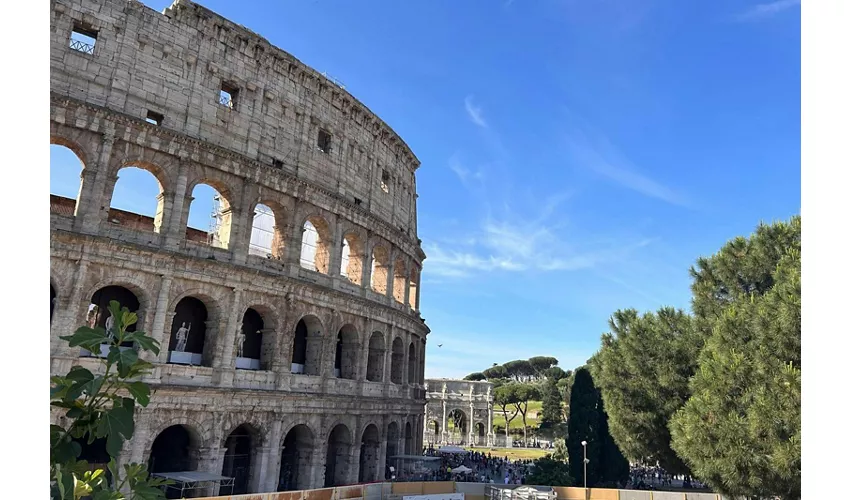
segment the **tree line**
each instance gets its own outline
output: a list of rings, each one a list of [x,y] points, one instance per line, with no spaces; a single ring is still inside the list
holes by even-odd
[[[540,469],[541,480],[583,482],[585,452],[587,456],[587,486],[622,484],[628,477],[628,462],[658,464],[669,473],[694,476],[727,496],[800,498],[801,492],[801,278],[800,274],[801,220],[799,214],[786,221],[759,225],[750,236],[731,239],[715,255],[699,258],[690,270],[692,299],[690,312],[666,306],[644,314],[630,308],[616,310],[609,319],[609,331],[602,335],[600,348],[585,366],[566,372],[557,367],[557,359],[542,356],[498,365],[467,376],[468,380],[490,380],[496,385],[495,404],[505,414],[506,424],[521,413],[526,437],[525,410],[529,400],[544,400],[539,432],[564,437],[566,452],[552,453]]]

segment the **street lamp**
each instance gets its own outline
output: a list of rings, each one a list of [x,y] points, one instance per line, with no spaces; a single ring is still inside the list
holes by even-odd
[[[586,455],[586,451],[587,441],[582,441],[581,444],[583,446],[583,450],[584,478],[584,488],[587,489],[587,465],[589,461]]]

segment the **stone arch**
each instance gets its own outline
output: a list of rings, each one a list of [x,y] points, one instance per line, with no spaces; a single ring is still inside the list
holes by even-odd
[[[287,226],[287,209],[279,202],[264,196],[257,198],[251,209],[253,214],[248,254],[276,260],[283,260],[287,236],[284,231]]]
[[[365,250],[363,239],[358,231],[350,230],[343,235],[340,275],[346,278],[354,284],[360,286],[362,286],[363,266],[366,259]]]
[[[401,427],[399,423],[395,421],[391,421],[387,426],[387,431],[386,460],[385,466],[386,470],[385,479],[392,479],[391,474],[389,474],[389,467],[396,463],[392,458],[393,457],[399,455],[399,448],[401,437]],[[395,469],[398,469],[397,464]]]
[[[166,215],[167,190],[170,183],[168,176],[164,169],[152,163],[144,161],[128,161],[117,163],[110,179],[111,189],[103,201],[103,205],[110,207],[106,218],[109,223],[135,230],[162,233]],[[144,193],[154,195],[156,202],[156,206],[152,214],[143,213],[138,207],[130,208],[130,206],[118,207],[120,201],[126,197],[125,191],[132,191],[135,196],[140,191],[140,186],[144,187],[144,182],[133,181],[136,183],[129,189],[121,189],[121,172],[128,172],[135,176],[133,170],[143,171],[150,175],[156,182],[157,193]]]
[[[320,375],[320,370],[321,356],[324,326],[319,317],[313,314],[306,314],[297,322],[292,349],[292,373],[301,373],[309,375]]]
[[[476,440],[476,445],[482,446],[486,444],[486,427],[483,422],[478,422],[474,425]]]
[[[306,216],[300,226],[302,230],[301,243],[300,263],[301,267],[324,274],[329,274],[330,254],[331,249],[329,243],[333,241],[329,224],[323,215],[316,213]]]
[[[408,348],[408,359],[407,382],[410,384],[417,384],[416,370],[417,372],[417,354],[416,350],[415,343],[411,341]]]
[[[347,484],[348,480],[350,465],[349,461],[351,448],[353,443],[352,434],[348,426],[343,423],[337,423],[331,430],[327,439],[327,448],[325,470],[325,476],[324,487],[341,486]]]
[[[249,493],[254,473],[255,465],[259,463],[259,450],[262,445],[263,435],[260,429],[249,423],[242,423],[231,430],[221,444],[224,452],[221,475],[234,478],[233,485],[228,487],[221,487],[219,495],[233,495]]]
[[[200,458],[200,451],[205,445],[202,432],[185,420],[181,422],[173,422],[159,427],[151,432],[152,437],[145,451],[147,458],[148,470],[153,473],[160,472],[172,472],[193,471],[198,469]]]
[[[408,420],[404,427],[404,453],[407,455],[415,454],[414,445],[414,436],[412,424]]]
[[[58,289],[52,276],[50,278],[50,321],[52,324],[52,320],[56,307],[56,306],[59,301],[59,294]]]
[[[68,138],[66,134],[55,133],[51,130],[50,141],[50,145],[56,145],[65,147],[72,151],[75,154],[82,164],[84,169],[89,163],[90,159],[94,157],[82,143],[83,142],[77,140]]]
[[[456,407],[448,409],[446,420],[446,427],[445,432],[449,433],[449,438],[452,444],[465,444],[467,434],[468,434],[470,421],[469,416],[463,409]]]
[[[367,381],[378,382],[383,382],[383,377],[386,348],[384,340],[384,335],[378,331],[374,331],[370,337],[368,348],[368,354],[366,376]]]
[[[406,263],[401,257],[396,257],[393,268],[393,297],[395,301],[403,304],[405,301],[405,289],[408,281]]]
[[[219,315],[219,308],[215,299],[209,295],[195,290],[189,290],[179,295],[173,302],[173,306],[169,308],[169,313],[173,315],[171,321],[171,327],[168,348],[169,353],[168,358],[168,363],[210,366],[212,362],[212,343],[208,340],[215,338],[218,332],[216,326]]]
[[[395,384],[402,384],[403,372],[402,374],[404,355],[404,343],[401,337],[395,337],[392,343],[391,376],[391,382]]]
[[[357,363],[359,347],[359,335],[356,328],[349,323],[342,326],[337,334],[334,361],[334,373],[337,378],[352,379],[357,379]]]
[[[246,366],[239,366],[240,362],[237,359],[237,368],[269,370],[274,362],[278,336],[278,316],[275,307],[263,301],[253,301],[245,310],[242,317],[241,332],[245,337],[241,357],[252,360],[257,360],[259,364],[247,361],[242,364]],[[238,338],[235,353],[239,354]]]
[[[303,490],[308,489],[311,485],[311,477],[312,459],[315,452],[315,435],[307,424],[295,424],[285,433],[281,443],[281,460],[278,484],[278,491]]]
[[[378,428],[374,423],[370,423],[364,429],[361,435],[360,444],[359,469],[359,475],[358,482],[362,483],[367,482],[372,482],[378,480],[378,459],[380,448],[380,441],[381,437]]]
[[[207,232],[207,239],[204,243],[217,248],[229,249],[234,219],[234,207],[238,206],[232,190],[226,182],[211,176],[203,176],[189,183],[187,187],[185,216],[186,234],[186,240],[202,243],[199,239],[201,233]],[[213,194],[213,211],[216,215],[213,228],[209,230],[198,228],[193,228],[188,225],[192,212],[192,206],[196,188],[201,185],[205,185],[211,188],[217,194]]]
[[[109,305],[112,300],[118,301],[122,308],[126,307],[131,312],[135,312],[141,320],[143,312],[142,303],[143,297],[141,288],[125,285],[123,281],[113,281],[112,283],[97,287],[94,292],[89,295],[89,304],[85,312],[85,324],[91,328],[100,327],[110,332],[113,320],[109,311]],[[96,355],[105,355],[108,351],[107,345],[102,345],[100,353],[90,353],[85,350],[80,351],[82,356]],[[133,332],[141,329],[140,320],[135,324],[126,327],[126,332]],[[121,349],[132,348],[132,341],[121,344]]]
[[[51,134],[50,141],[50,146],[60,146],[68,150],[79,162],[79,169],[77,170],[78,184],[76,195],[72,198],[67,197],[61,194],[54,194],[54,187],[51,186],[51,194],[50,211],[55,214],[69,216],[76,216],[80,203],[80,198],[86,181],[84,173],[87,167],[89,156],[84,148],[80,144],[75,141],[64,138],[66,137]],[[51,147],[51,154],[50,171],[52,179],[54,172],[54,153],[58,155],[61,148],[57,148]],[[57,177],[64,177],[63,173],[56,171]],[[65,191],[60,188],[55,191]],[[66,181],[70,184],[70,178]],[[69,171],[68,176],[72,175]]]
[[[421,271],[416,265],[412,265],[408,285],[409,290],[408,305],[411,309],[418,310],[418,288],[420,279]]]
[[[377,245],[372,249],[371,268],[371,279],[370,279],[372,290],[377,293],[385,295],[387,292],[387,287],[389,271],[389,253],[385,247],[381,245]]]

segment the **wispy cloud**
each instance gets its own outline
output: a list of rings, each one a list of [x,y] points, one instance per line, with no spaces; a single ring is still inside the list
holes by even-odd
[[[457,155],[455,155],[450,158],[448,163],[449,167],[458,177],[463,184],[468,186],[471,181],[482,181],[484,178],[484,171],[480,168],[473,171],[468,168],[462,163]]]
[[[465,108],[468,115],[472,122],[479,126],[483,128],[488,128],[488,123],[484,120],[483,115],[482,108],[478,106],[475,106],[472,100],[474,96],[470,95],[465,98]]]
[[[580,125],[581,119],[571,119],[571,124],[567,133],[565,141],[567,148],[579,165],[626,188],[650,197],[658,199],[674,205],[686,207],[690,206],[691,202],[685,195],[641,173],[638,168],[615,147],[605,136],[586,125]]]
[[[778,13],[797,6],[800,5],[800,0],[777,0],[775,1],[756,5],[736,17],[737,21],[742,22],[757,21],[777,14]]]

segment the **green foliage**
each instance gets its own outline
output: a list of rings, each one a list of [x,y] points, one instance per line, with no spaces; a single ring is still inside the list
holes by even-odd
[[[481,372],[475,372],[465,376],[463,380],[472,381],[481,381],[486,380],[487,377]]]
[[[570,413],[566,443],[570,467],[570,474],[578,484],[584,484],[584,450],[581,442],[586,440],[587,475],[587,483],[588,487],[621,483],[628,478],[628,464],[608,432],[607,418],[600,393],[596,388],[590,372],[585,366],[575,371],[575,379],[571,392]]]
[[[647,313],[640,317],[635,309],[617,310],[609,320],[611,332],[602,335],[602,347],[592,359],[590,365],[594,378],[604,397],[611,433],[619,447],[633,461],[659,462],[664,469],[675,474],[689,474],[688,468],[671,448],[668,421],[683,406],[690,394],[688,382],[696,371],[698,354],[703,342],[701,336],[693,329],[690,318],[685,312],[671,308],[663,308],[654,313]]]
[[[514,404],[516,408],[520,413],[522,417],[523,427],[523,438],[527,443],[527,419],[528,403],[533,400],[538,400],[540,397],[540,392],[535,384],[527,383],[518,383],[512,384],[514,396]]]
[[[543,385],[542,398],[542,413],[540,421],[540,429],[545,432],[549,430],[557,427],[564,422],[562,398],[555,378],[547,378]]]
[[[552,455],[547,455],[536,460],[530,473],[526,478],[526,484],[534,485],[561,486],[572,486],[573,480],[570,475],[570,467],[566,462],[554,459]]]
[[[158,487],[169,482],[149,478],[145,465],[126,464],[120,470],[116,461],[124,442],[132,437],[134,430],[134,412],[136,403],[146,407],[150,399],[150,389],[145,383],[131,380],[149,372],[151,364],[138,358],[138,352],[132,349],[122,350],[118,347],[125,342],[132,342],[141,349],[159,353],[159,344],[142,332],[127,332],[126,329],[137,322],[137,315],[112,300],[108,309],[114,319],[114,328],[112,337],[102,328],[80,327],[73,335],[61,337],[72,347],[80,347],[99,354],[104,343],[109,346],[108,355],[101,359],[102,369],[94,373],[81,366],[73,366],[66,375],[51,377],[51,406],[66,409],[65,417],[70,421],[67,428],[55,425],[50,427],[51,498],[66,500],[90,497],[94,500],[119,500],[127,498],[145,500],[164,498],[164,493]],[[105,439],[110,460],[106,470],[100,469],[89,471],[89,463],[78,459],[83,449],[77,440],[91,444],[97,439]],[[130,496],[126,495],[120,490],[129,490]]]
[[[549,369],[557,366],[558,362],[557,358],[546,356],[536,356],[528,359],[528,361],[534,371],[538,377],[545,376],[545,372]]]
[[[536,372],[534,368],[528,360],[514,360],[503,364],[503,365],[508,377],[518,382],[527,382],[533,380],[536,374]]]
[[[489,380],[494,379],[503,379],[508,377],[508,373],[504,366],[500,365],[496,365],[483,371],[484,376]]]
[[[519,411],[516,405],[518,398],[516,391],[516,383],[509,383],[507,384],[501,385],[495,389],[494,396],[494,403],[500,410],[503,414],[505,419],[505,432],[506,438],[509,434],[510,422],[517,416]],[[513,412],[509,417],[509,407],[513,407]]]
[[[784,499],[799,499],[801,495],[801,300],[799,222],[798,217],[791,225],[796,225],[797,235],[770,276],[765,275],[760,267],[746,268],[758,277],[760,285],[747,297],[740,295],[723,310],[705,307],[718,315],[716,319],[706,318],[712,332],[699,359],[699,368],[691,384],[693,395],[671,422],[672,445],[699,477],[727,496],[777,497]],[[775,257],[777,250],[773,244],[753,243],[748,246],[762,259]],[[753,239],[778,234],[786,238],[785,228],[762,228]],[[732,245],[733,251],[743,246],[736,240]],[[712,263],[710,269],[723,268]]]

